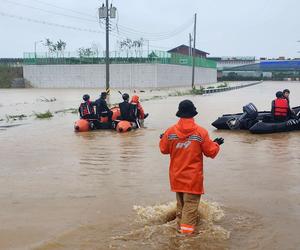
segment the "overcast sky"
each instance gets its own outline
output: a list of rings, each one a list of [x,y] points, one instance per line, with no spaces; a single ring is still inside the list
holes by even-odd
[[[113,5],[118,8],[118,18],[113,21],[113,33],[111,39],[111,50],[118,50],[117,41],[126,37],[134,39],[141,37],[149,39],[150,49],[168,50],[181,44],[188,44],[188,34],[193,31],[192,21],[194,13],[197,13],[197,37],[196,48],[209,52],[211,56],[241,56],[274,57],[282,56],[291,57],[299,57],[300,44],[300,16],[300,0],[294,0],[172,0],[112,0]],[[0,57],[23,57],[23,52],[32,52],[34,48],[34,42],[49,38],[54,41],[61,39],[67,42],[66,51],[75,51],[80,47],[90,47],[94,43],[101,49],[105,49],[105,35],[96,31],[104,32],[104,25],[99,25],[97,17],[97,9],[102,2],[97,0],[0,0],[0,24],[1,36]],[[39,22],[70,26],[82,29],[89,29],[93,32],[76,30],[43,24]],[[37,43],[37,51],[47,51],[41,43]]]

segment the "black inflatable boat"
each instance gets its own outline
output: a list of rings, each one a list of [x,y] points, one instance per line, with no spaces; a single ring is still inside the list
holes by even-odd
[[[273,122],[270,111],[262,111],[258,112],[254,104],[251,103],[243,107],[243,113],[231,114],[226,114],[220,117],[215,121],[211,124],[218,129],[237,130],[241,129],[248,130],[252,133],[260,134],[267,133],[285,132],[295,130],[300,130],[300,119],[291,119],[287,121],[283,122]],[[300,106],[292,108],[296,115],[295,117],[299,117],[300,111]]]
[[[286,132],[296,130],[300,130],[300,120],[298,119],[290,119],[290,120],[283,122],[268,122],[260,121],[255,124],[251,127],[249,129],[250,132],[256,134],[274,133],[279,132]]]

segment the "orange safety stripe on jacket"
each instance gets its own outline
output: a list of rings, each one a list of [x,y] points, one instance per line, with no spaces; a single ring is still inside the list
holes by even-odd
[[[286,117],[288,114],[288,110],[289,108],[287,99],[276,99],[274,102],[274,115],[277,116],[281,116]]]
[[[203,155],[213,158],[218,154],[220,148],[218,144],[212,141],[209,137],[207,130],[206,130],[195,123],[193,118],[181,118],[178,123],[169,128],[164,134],[159,144],[161,152],[164,154],[170,154],[170,162],[169,173],[171,190],[175,192],[179,192],[197,194],[204,194],[203,181]]]

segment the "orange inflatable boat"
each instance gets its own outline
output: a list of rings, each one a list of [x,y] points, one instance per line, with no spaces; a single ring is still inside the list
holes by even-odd
[[[80,119],[75,122],[74,127],[75,132],[85,132],[97,129],[116,129],[117,132],[121,132],[121,133],[130,131],[133,129],[139,127],[134,123],[130,122],[116,119],[120,116],[120,110],[118,107],[114,107],[110,109],[113,113],[112,119],[113,123],[113,127],[109,122],[108,124],[108,118],[106,117],[102,117],[98,120],[94,119],[89,120],[85,119]]]

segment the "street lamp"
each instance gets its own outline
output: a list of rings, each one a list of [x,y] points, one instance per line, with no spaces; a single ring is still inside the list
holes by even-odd
[[[34,56],[36,60],[37,55],[36,50],[37,44],[43,42],[43,40],[38,40],[40,41],[35,41],[34,44]]]

